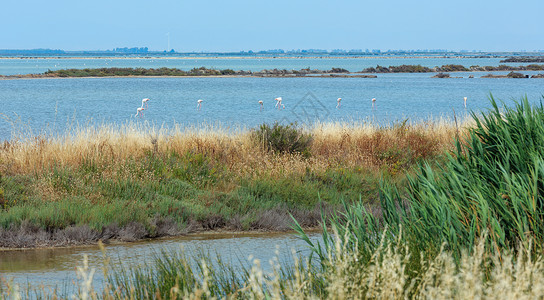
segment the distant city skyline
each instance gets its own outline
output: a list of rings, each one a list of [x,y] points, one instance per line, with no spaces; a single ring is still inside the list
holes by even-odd
[[[544,8],[544,2],[539,0],[528,0],[518,4],[502,0],[458,1],[446,4],[439,1],[423,0],[415,2],[392,0],[386,2],[346,0],[342,1],[304,0],[290,0],[264,1],[244,0],[222,1],[216,0],[198,1],[160,0],[153,2],[119,0],[115,1],[96,0],[91,3],[67,0],[56,0],[46,1],[31,0],[4,2],[0,15],[6,27],[0,33],[0,49],[61,49],[69,51],[104,50],[124,47],[149,47],[149,51],[163,51],[173,49],[178,52],[220,52],[257,51],[273,49],[323,49],[329,51],[335,49],[360,49],[401,50],[432,49],[492,51],[531,51],[544,49],[544,32],[540,23],[540,15]]]
[[[468,53],[478,54],[523,53],[533,53],[544,54],[544,49],[527,50],[523,49],[516,51],[500,51],[470,50],[463,49],[459,50],[439,49],[348,49],[275,49],[255,50],[225,51],[188,51],[180,52],[172,48],[170,51],[162,50],[151,50],[147,47],[116,47],[112,49],[100,49],[72,50],[43,48],[27,49],[0,49],[0,55],[5,54],[45,53],[50,54],[92,53],[115,53],[120,54],[124,53],[131,54],[162,53],[185,53],[204,54],[223,53],[227,54],[231,53],[248,54],[302,54],[306,53],[313,54],[346,54],[361,53],[373,54],[416,53],[434,53],[438,54],[447,53],[457,54]]]

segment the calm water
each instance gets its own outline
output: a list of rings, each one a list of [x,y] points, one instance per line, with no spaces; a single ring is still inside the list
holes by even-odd
[[[293,251],[302,256],[308,255],[310,250],[305,243],[292,234],[213,234],[197,235],[178,238],[106,246],[106,254],[111,260],[111,264],[114,268],[120,266],[119,261],[126,267],[137,267],[152,263],[154,257],[163,250],[176,252],[184,251],[188,257],[202,250],[214,254],[219,253],[223,260],[237,266],[241,263],[245,264],[250,256],[261,261],[261,265],[266,272],[271,270],[269,261],[275,257],[286,263],[293,263]],[[48,287],[58,287],[61,291],[65,289],[69,292],[74,291],[74,281],[78,282],[75,267],[83,265],[84,255],[88,256],[90,268],[95,268],[94,284],[95,288],[100,288],[104,282],[104,277],[102,271],[104,260],[102,251],[96,246],[89,247],[66,248],[0,252],[0,276],[22,286],[28,286],[37,287],[42,284]],[[316,242],[320,237],[315,234],[310,234],[311,239]]]
[[[469,73],[454,73],[463,78],[438,79],[430,77],[434,74],[379,74],[377,78],[85,78],[0,80],[1,108],[0,113],[12,120],[21,120],[16,127],[21,127],[21,123],[38,133],[45,128],[61,131],[69,124],[93,122],[120,123],[146,121],[160,125],[170,126],[175,123],[199,126],[203,123],[253,127],[264,122],[282,121],[304,123],[310,123],[317,119],[324,120],[365,120],[369,118],[380,124],[408,118],[412,120],[434,117],[451,117],[454,109],[458,115],[464,114],[463,97],[468,97],[468,109],[480,111],[489,107],[488,97],[491,92],[496,98],[507,101],[527,95],[532,102],[539,102],[544,92],[544,79],[506,79],[468,78]],[[0,139],[8,139],[13,128],[5,119],[0,119]],[[151,98],[143,119],[134,118],[143,97]],[[283,97],[284,110],[274,109],[274,97]],[[341,109],[335,109],[337,97],[343,98]],[[197,110],[197,99],[204,99],[202,110]],[[371,105],[371,98],[377,98],[375,110]],[[258,100],[264,100],[264,110],[260,110]],[[470,73],[478,77],[486,73]]]
[[[298,69],[307,68],[327,70],[336,67],[344,68],[353,72],[378,65],[385,66],[394,66],[406,64],[432,67],[450,64],[457,64],[469,67],[473,65],[488,66],[498,66],[502,58],[482,58],[460,57],[455,58],[433,57],[428,58],[422,57],[408,57],[370,57],[352,58],[348,57],[330,58],[265,58],[261,59],[255,58],[234,58],[230,59],[220,58],[194,58],[172,59],[139,59],[135,58],[123,59],[119,58],[95,59],[0,59],[0,75],[43,73],[49,69],[53,70],[75,68],[81,69],[86,68],[118,67],[145,68],[158,68],[165,67],[186,70],[202,67],[221,69],[246,70],[257,71],[265,69]],[[506,63],[510,65],[527,65],[516,63]]]

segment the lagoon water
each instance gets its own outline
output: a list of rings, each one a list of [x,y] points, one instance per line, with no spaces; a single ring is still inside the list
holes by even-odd
[[[468,110],[480,111],[489,107],[489,94],[508,102],[526,95],[533,102],[539,101],[544,92],[544,79],[495,79],[477,78],[487,73],[453,73],[452,76],[464,78],[436,79],[433,73],[411,74],[377,74],[378,78],[187,78],[72,78],[0,80],[0,112],[4,118],[0,120],[0,140],[9,139],[14,128],[31,128],[35,135],[47,129],[51,132],[61,132],[70,124],[106,123],[121,124],[132,121],[171,126],[175,123],[185,125],[220,124],[224,127],[253,127],[264,122],[295,122],[309,124],[317,120],[350,121],[370,120],[379,124],[385,124],[408,118],[413,120],[453,116],[453,110],[459,116],[464,114],[463,97],[468,97]],[[258,71],[264,69],[297,69],[304,68],[327,69],[339,67],[354,71],[377,65],[419,64],[430,67],[448,64],[475,65],[499,65],[500,58],[442,57],[378,57],[300,58],[202,58],[152,59],[119,58],[103,59],[67,58],[0,59],[0,75],[39,73],[51,69],[115,67],[143,67],[147,68],[172,67],[188,70],[195,67]],[[133,118],[142,98],[151,98],[143,119]],[[275,110],[273,98],[282,96],[286,110]],[[343,98],[341,109],[335,109],[337,97]],[[198,99],[204,99],[202,111],[196,109]],[[264,100],[264,111],[259,110],[258,100]],[[371,104],[371,98],[377,98],[375,110]],[[539,72],[523,72],[530,75]],[[469,80],[469,74],[476,77]]]
[[[378,124],[386,124],[404,119],[416,120],[441,117],[452,118],[454,110],[458,117],[470,110],[481,111],[490,107],[489,95],[507,102],[526,96],[533,102],[539,102],[544,92],[544,79],[500,79],[478,78],[486,73],[472,73],[476,78],[468,78],[469,73],[454,73],[453,76],[464,77],[445,79],[429,78],[434,74],[425,73],[421,74],[378,74],[378,78],[213,78],[68,78],[0,80],[0,112],[4,118],[0,120],[0,140],[9,138],[16,122],[15,128],[28,127],[36,134],[46,129],[60,133],[70,124],[104,123],[123,124],[127,122],[146,122],[168,126],[175,124],[197,126],[220,123],[224,127],[253,127],[264,122],[269,123],[277,121],[310,124],[316,120],[335,121],[370,120]],[[136,110],[141,104],[141,98],[151,98],[143,119],[135,118]],[[273,98],[282,96],[285,110],[276,110]],[[204,99],[202,110],[197,110],[197,99]],[[336,109],[337,97],[343,98],[341,109]],[[468,97],[467,111],[462,104],[464,96]],[[372,109],[371,98],[377,98],[376,107]],[[258,100],[264,100],[264,110],[260,110]]]

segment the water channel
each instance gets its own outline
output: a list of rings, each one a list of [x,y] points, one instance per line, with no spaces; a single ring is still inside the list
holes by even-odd
[[[105,253],[96,245],[76,247],[18,250],[8,250],[0,252],[0,276],[4,282],[9,282],[11,286],[18,285],[22,290],[28,287],[32,289],[44,287],[48,289],[56,288],[63,293],[73,294],[77,289],[78,278],[76,272],[76,266],[83,266],[84,256],[88,257],[90,268],[95,268],[93,287],[99,290],[105,284],[103,271],[105,256],[109,258],[111,267],[115,269],[137,267],[152,263],[163,251],[169,253],[182,251],[188,257],[203,252],[213,256],[218,255],[226,262],[238,267],[242,264],[250,263],[249,258],[259,259],[264,270],[271,270],[269,261],[275,257],[288,264],[294,262],[293,253],[297,256],[308,256],[310,251],[305,242],[300,239],[293,233],[204,233],[178,237],[143,241],[131,243],[121,243],[105,245]],[[320,234],[313,233],[309,236],[315,241],[320,240]]]

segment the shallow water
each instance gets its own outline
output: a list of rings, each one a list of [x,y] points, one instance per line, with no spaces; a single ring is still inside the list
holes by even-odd
[[[454,73],[461,78],[439,79],[430,77],[434,74],[379,74],[377,78],[148,78],[85,78],[0,80],[1,112],[4,118],[0,120],[0,139],[9,139],[12,130],[31,128],[36,135],[46,128],[56,133],[77,123],[81,124],[94,123],[123,124],[130,122],[148,122],[160,125],[172,126],[176,123],[199,127],[202,123],[239,127],[253,127],[264,122],[270,123],[278,121],[310,124],[316,120],[331,121],[370,120],[380,125],[408,118],[412,120],[443,117],[452,118],[454,110],[458,117],[470,110],[481,111],[491,106],[488,99],[491,92],[496,98],[509,102],[527,95],[531,102],[539,102],[544,92],[544,79],[502,79],[478,78],[487,73],[469,73],[476,77],[469,79],[467,73]],[[136,110],[145,96],[151,99],[144,118],[135,118]],[[276,110],[273,98],[283,97],[284,110]],[[197,99],[204,99],[201,111],[197,109]],[[340,110],[336,108],[338,96],[342,98]],[[464,96],[468,97],[467,110],[463,105]],[[264,108],[260,110],[258,100],[264,100]],[[371,98],[377,98],[376,107],[372,107]]]
[[[226,261],[236,266],[243,262],[249,262],[248,258],[259,259],[264,270],[270,270],[269,261],[277,256],[282,262],[293,263],[293,250],[298,255],[306,256],[310,253],[305,243],[294,235],[285,233],[225,234],[205,234],[149,241],[111,245],[106,245],[106,255],[111,259],[112,267],[120,267],[120,260],[125,267],[133,267],[142,266],[153,262],[153,257],[163,251],[184,251],[187,256],[197,253],[199,249],[209,252],[213,255],[218,254]],[[76,267],[82,265],[85,254],[88,258],[90,267],[96,269],[93,286],[100,289],[104,282],[104,276],[102,272],[104,257],[98,246],[88,246],[84,247],[37,249],[0,252],[0,272],[1,276],[21,286],[39,287],[41,285],[48,287],[56,287],[62,290],[73,291],[74,286],[73,281],[77,282]],[[319,236],[311,233],[312,240],[318,240]]]

